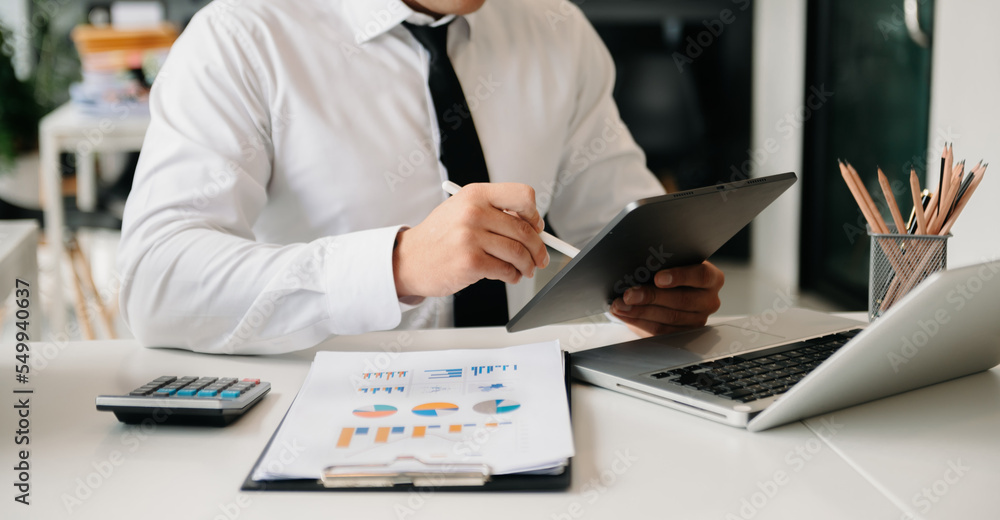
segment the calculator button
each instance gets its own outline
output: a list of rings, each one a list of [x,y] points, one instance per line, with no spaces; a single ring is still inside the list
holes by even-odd
[[[244,382],[249,382],[254,384],[255,385],[259,385],[260,383],[260,379],[245,378],[241,380]]]
[[[215,397],[219,391],[215,389],[202,389],[204,390],[200,390],[197,394],[197,397]]]
[[[157,389],[156,394],[161,395],[173,395],[176,391],[176,389],[166,388],[162,388],[158,390]]]
[[[195,395],[198,391],[198,389],[190,388],[185,388],[177,391],[176,396],[181,397],[190,397]]]
[[[226,399],[231,399],[238,398],[242,392],[237,390],[224,390],[220,395],[221,398]]]
[[[162,376],[153,380],[152,383],[156,383],[165,384],[175,381],[177,378],[173,376]]]

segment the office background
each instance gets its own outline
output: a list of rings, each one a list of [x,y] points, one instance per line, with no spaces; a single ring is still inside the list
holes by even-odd
[[[1000,134],[992,119],[1000,106],[993,87],[1000,78],[1000,38],[989,24],[1000,12],[1000,5],[986,0],[588,0],[577,2],[606,42],[619,68],[616,95],[624,119],[647,153],[649,168],[673,191],[753,176],[794,170],[802,180],[719,253],[719,261],[729,274],[722,312],[732,314],[761,310],[785,293],[809,308],[863,310],[867,287],[867,240],[856,231],[859,213],[837,173],[835,160],[840,157],[851,160],[871,184],[878,164],[894,179],[905,179],[911,165],[934,187],[938,156],[945,141],[954,142],[958,158],[992,160]],[[17,144],[17,159],[0,173],[0,219],[43,218],[36,149],[37,119],[68,101],[68,86],[79,79],[79,59],[69,35],[72,28],[111,3],[74,0],[5,0],[0,6],[0,23],[10,29],[2,57],[23,81],[39,106],[33,120],[16,121],[5,111],[1,134]],[[77,166],[71,153],[59,158],[68,227],[76,231],[91,266],[100,297],[115,309],[113,285],[117,219],[135,161],[135,153],[101,154],[95,205],[87,211],[77,209]],[[998,257],[1000,246],[994,227],[1000,208],[990,202],[1000,196],[1000,185],[987,179],[955,228],[949,247],[949,265],[958,266]],[[71,269],[56,262],[52,242],[39,248],[45,305],[61,300],[73,318],[73,295],[68,286],[44,288],[46,272]],[[205,0],[171,0],[164,2],[167,18],[182,27]],[[9,78],[0,84],[0,98],[13,99],[17,87]]]

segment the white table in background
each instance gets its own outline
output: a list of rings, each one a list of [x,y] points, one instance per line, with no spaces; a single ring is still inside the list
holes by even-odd
[[[37,250],[38,242],[38,224],[33,220],[0,221],[0,300],[4,300],[18,288],[27,288],[29,291],[27,312],[29,317],[27,331],[30,339],[40,340],[41,322],[41,305],[38,278]],[[17,303],[13,309],[8,309],[8,314],[17,317]],[[18,278],[30,285],[17,287]],[[15,352],[9,352],[12,357]]]
[[[64,257],[62,248],[65,219],[62,198],[62,182],[59,160],[60,153],[73,153],[76,157],[77,193],[77,205],[81,210],[90,211],[95,208],[97,196],[97,179],[95,171],[95,154],[103,152],[120,152],[140,150],[149,122],[148,112],[143,108],[124,104],[107,115],[99,116],[87,114],[70,101],[43,117],[39,126],[39,142],[46,237],[55,252],[56,265],[61,266]],[[53,291],[54,303],[50,318],[51,330],[60,332],[66,325],[66,310],[63,300],[61,267],[53,270],[53,282],[57,290]]]
[[[580,518],[763,519],[899,519],[916,510],[908,494],[945,476],[948,459],[959,459],[971,468],[924,516],[928,518],[996,518],[1000,442],[993,441],[1000,426],[1000,373],[996,370],[760,433],[749,433],[592,386],[574,384],[572,397],[575,452],[572,487],[567,492],[375,492],[239,492],[240,485],[292,401],[317,350],[358,350],[390,354],[398,348],[417,350],[496,347],[558,338],[571,351],[632,339],[626,328],[614,324],[553,326],[511,335],[499,328],[389,332],[335,338],[314,349],[285,355],[262,357],[200,355],[184,351],[139,348],[133,340],[34,345],[31,421],[32,507],[13,504],[10,486],[0,508],[2,518],[108,518],[124,515],[184,519],[366,518],[567,520]],[[123,392],[162,374],[258,377],[273,383],[272,393],[239,421],[223,429],[162,426],[127,426],[93,407],[96,394]],[[13,382],[10,356],[0,356],[0,391],[9,396]],[[4,405],[3,424],[12,424],[13,408]]]

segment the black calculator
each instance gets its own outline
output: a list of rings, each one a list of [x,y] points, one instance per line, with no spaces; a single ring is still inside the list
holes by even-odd
[[[262,399],[270,390],[270,383],[250,378],[245,379],[186,376],[161,376],[133,390],[126,395],[101,395],[96,398],[97,411],[113,411],[119,421],[129,424],[136,424],[151,421],[155,424],[175,424],[224,426],[236,420]]]

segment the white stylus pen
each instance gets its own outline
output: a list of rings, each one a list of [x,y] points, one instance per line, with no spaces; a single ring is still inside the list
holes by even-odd
[[[578,249],[567,243],[544,231],[539,234],[543,243],[569,257],[573,258],[579,253]],[[460,186],[451,181],[446,181],[442,183],[442,188],[451,195],[455,195],[461,188]]]

